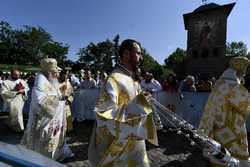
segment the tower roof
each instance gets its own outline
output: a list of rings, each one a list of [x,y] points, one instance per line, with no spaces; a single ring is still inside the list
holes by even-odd
[[[199,7],[192,12],[196,13],[201,12],[214,9],[220,6],[221,5],[219,5],[215,3],[208,3],[210,4],[203,5]]]
[[[232,3],[224,5],[219,5],[215,3],[208,3],[210,4],[206,4],[199,7],[194,10],[193,12],[189,13],[183,15],[184,20],[185,28],[187,28],[186,26],[187,22],[190,17],[193,17],[199,14],[213,11],[218,10],[223,10],[227,15],[228,16],[231,12],[233,8],[236,3]]]

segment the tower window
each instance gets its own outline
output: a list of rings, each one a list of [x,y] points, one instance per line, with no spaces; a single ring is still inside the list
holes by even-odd
[[[208,57],[209,53],[208,49],[203,49],[201,54],[203,58],[204,57]]]
[[[219,55],[219,49],[218,48],[214,48],[213,51],[213,55],[214,57],[218,57]]]

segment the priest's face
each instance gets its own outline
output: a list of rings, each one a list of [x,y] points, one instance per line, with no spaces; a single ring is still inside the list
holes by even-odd
[[[19,79],[20,75],[20,72],[17,70],[13,70],[11,73],[11,77],[14,81],[15,80]]]
[[[51,81],[57,79],[58,79],[58,72],[54,72],[50,71],[52,72],[48,72],[44,75],[46,75],[48,80]]]
[[[142,54],[140,46],[136,43],[134,43],[134,48],[128,53],[130,53],[129,55],[131,56],[129,56],[131,64],[133,67],[137,67],[139,63],[142,59]]]
[[[84,80],[89,80],[91,76],[91,73],[87,71],[84,78],[86,79]]]

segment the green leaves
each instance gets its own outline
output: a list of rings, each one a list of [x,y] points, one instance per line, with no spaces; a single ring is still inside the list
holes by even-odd
[[[165,67],[170,70],[171,70],[179,76],[181,76],[183,72],[182,70],[185,68],[183,68],[184,66],[184,62],[186,58],[186,51],[180,48],[178,48],[164,60],[165,62]]]
[[[64,66],[65,62],[67,59],[66,55],[68,51],[69,46],[53,40],[51,35],[47,32],[41,27],[28,26],[26,25],[21,29],[13,29],[8,22],[2,21],[0,23],[0,62],[6,64],[21,64],[25,65],[29,64],[38,65],[40,61],[45,55],[49,55],[49,56],[57,59],[60,65]]]
[[[143,73],[144,72],[149,72],[153,73],[154,77],[158,79],[161,78],[164,73],[164,69],[163,66],[162,66],[147,52],[145,48],[143,48],[142,51],[143,56],[143,60],[140,66],[140,67]]]
[[[241,41],[240,42],[236,42],[234,41],[230,43],[227,43],[226,51],[226,55],[229,56],[246,56],[247,54],[247,45]]]
[[[114,39],[113,41],[112,41],[108,39],[102,42],[96,43],[90,43],[89,45],[84,48],[80,48],[78,53],[79,57],[79,62],[84,64],[85,68],[88,67],[89,67],[94,71],[98,70],[110,72],[116,61],[117,63],[118,61],[117,48],[119,40],[119,36],[117,35]]]

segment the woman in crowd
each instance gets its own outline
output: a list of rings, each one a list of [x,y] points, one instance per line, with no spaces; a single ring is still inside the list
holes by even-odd
[[[176,93],[178,90],[178,85],[179,87],[178,82],[176,78],[176,75],[172,74],[169,74],[166,81],[164,82],[162,88],[163,86],[163,90],[171,93]]]

